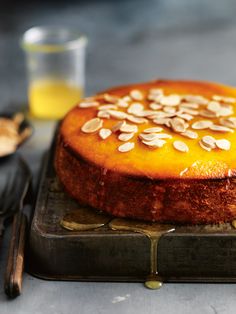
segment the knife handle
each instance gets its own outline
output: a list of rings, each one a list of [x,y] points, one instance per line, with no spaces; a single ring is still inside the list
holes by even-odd
[[[27,218],[25,214],[21,211],[20,211],[14,215],[13,223],[12,232],[9,250],[6,269],[4,285],[4,289],[7,296],[11,298],[14,298],[21,294],[22,286],[22,280],[24,265],[24,257],[26,234],[27,222]]]

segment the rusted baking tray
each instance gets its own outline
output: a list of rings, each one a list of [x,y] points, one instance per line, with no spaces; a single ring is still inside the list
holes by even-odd
[[[82,207],[65,193],[58,182],[53,168],[54,148],[53,144],[44,161],[37,201],[31,227],[29,240],[28,271],[35,276],[46,279],[65,280],[112,281],[144,281],[154,270],[158,271],[158,277],[165,281],[222,282],[236,282],[236,230],[229,224],[209,226],[172,226],[176,229],[162,235],[156,243],[152,242],[148,236],[142,233],[128,230],[124,231],[111,229],[111,216],[104,225],[96,229],[80,231],[70,231],[60,225],[65,215],[75,210],[80,211]]]

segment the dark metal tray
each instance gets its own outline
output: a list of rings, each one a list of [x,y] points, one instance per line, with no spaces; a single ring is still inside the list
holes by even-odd
[[[68,231],[60,226],[60,222],[66,213],[80,206],[77,202],[71,199],[63,190],[58,182],[53,168],[54,148],[53,144],[44,161],[37,201],[30,231],[29,246],[28,271],[35,276],[46,279],[67,280],[114,281],[144,281],[150,272],[150,239],[143,234],[127,231],[113,231],[106,225],[98,229],[87,231]],[[159,241],[157,253],[158,269],[159,275],[166,281],[221,282],[236,282],[236,230],[229,224],[208,226],[177,226],[174,232],[163,235]]]

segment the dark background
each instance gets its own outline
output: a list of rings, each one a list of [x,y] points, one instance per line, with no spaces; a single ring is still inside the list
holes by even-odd
[[[26,103],[26,79],[24,63],[24,56],[19,46],[19,40],[24,31],[35,25],[59,25],[70,26],[77,29],[88,36],[89,41],[87,58],[86,87],[88,94],[114,85],[147,80],[159,77],[166,78],[182,78],[218,81],[236,85],[236,72],[235,68],[236,52],[236,0],[126,0],[114,1],[110,0],[86,1],[21,1],[15,2],[3,0],[0,4],[0,92],[1,98],[0,109],[15,105],[19,106]]]

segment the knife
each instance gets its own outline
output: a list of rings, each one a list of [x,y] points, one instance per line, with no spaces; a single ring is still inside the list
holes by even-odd
[[[3,202],[1,202],[2,215],[0,214],[0,232],[3,235],[5,225],[9,219],[13,216],[13,221],[12,232],[7,262],[4,285],[5,294],[12,298],[17,296],[21,293],[22,287],[22,279],[24,263],[24,250],[26,234],[27,221],[27,217],[24,212],[25,205],[29,200],[28,194],[29,195],[31,179],[31,173],[25,161],[16,154],[5,161],[4,163],[0,162],[0,174],[3,175],[4,171],[8,179],[6,186],[3,190],[2,197]]]

